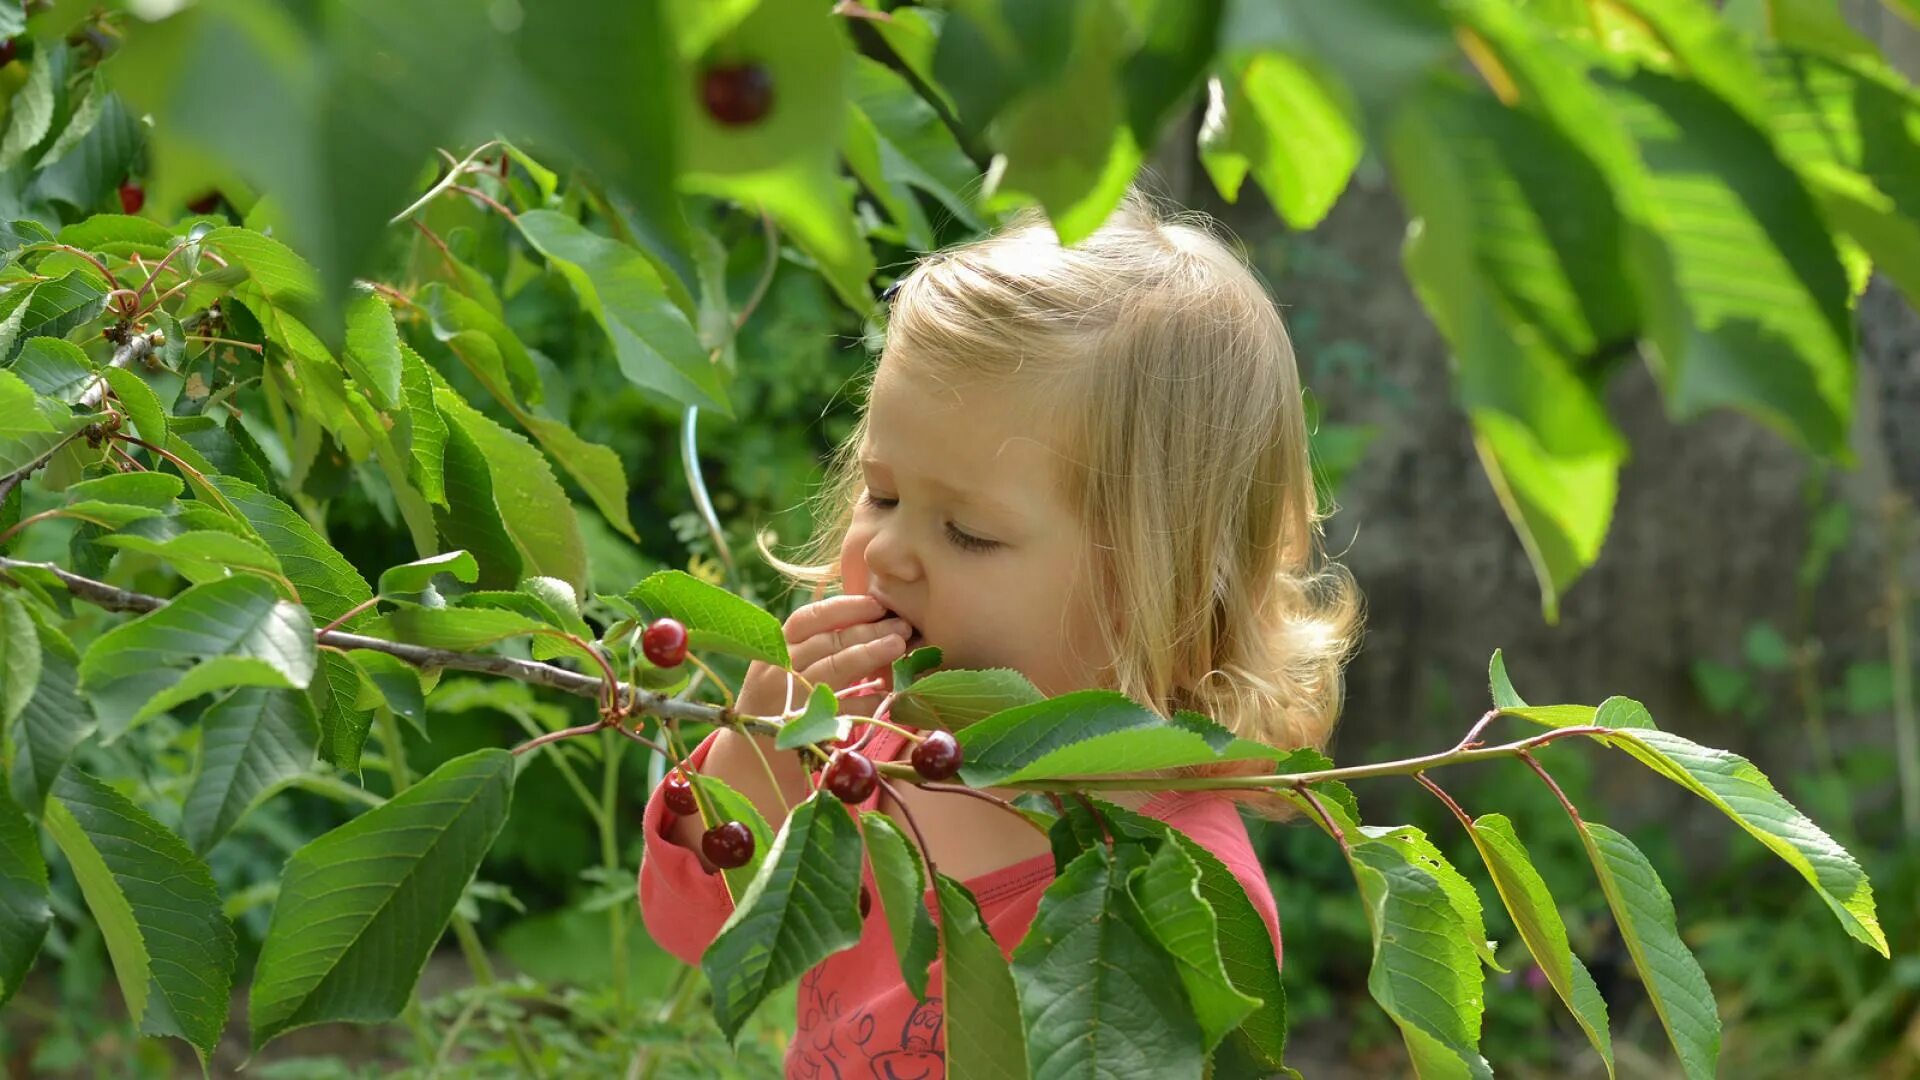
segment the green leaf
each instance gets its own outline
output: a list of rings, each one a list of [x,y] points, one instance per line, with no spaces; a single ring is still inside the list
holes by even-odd
[[[963,780],[972,787],[985,787],[1025,780],[1146,771],[1234,760],[1275,759],[1281,753],[1269,746],[1242,740],[1197,714],[1183,713],[1168,721],[1117,692],[1088,689],[1000,712],[961,731],[957,737],[964,751]]]
[[[703,956],[702,967],[712,988],[714,1018],[730,1041],[761,1001],[830,955],[857,944],[861,931],[857,900],[861,877],[861,837],[846,809],[829,793],[822,790],[794,809],[773,844],[762,867]]]
[[[1486,814],[1472,821],[1471,835],[1508,912],[1535,961],[1606,1064],[1609,1078],[1615,1075],[1606,1004],[1582,961],[1572,953],[1564,926],[1554,900],[1509,821],[1501,814]]]
[[[12,730],[13,756],[10,778],[13,796],[28,812],[39,815],[46,797],[78,745],[91,736],[97,726],[92,705],[78,691],[77,653],[64,635],[50,625],[35,625],[41,657],[37,687],[25,703]]]
[[[315,531],[308,521],[285,502],[231,475],[211,478],[215,487],[244,517],[278,559],[298,591],[300,602],[324,625],[373,597],[372,591],[356,569]],[[344,623],[341,629],[356,629],[367,617],[364,613]]]
[[[74,270],[59,278],[37,284],[26,302],[0,328],[0,340],[5,343],[0,355],[10,358],[18,352],[24,342],[38,336],[63,338],[74,329],[97,318],[103,310],[108,287],[93,276],[91,268],[84,270]]]
[[[1336,80],[1307,58],[1265,50],[1236,60],[1210,83],[1208,106],[1199,137],[1202,162],[1215,186],[1228,201],[1234,201],[1249,170],[1276,210],[1296,229],[1312,228],[1322,220],[1346,187],[1359,161],[1363,143],[1355,122],[1355,109]]]
[[[937,671],[916,679],[895,697],[890,713],[894,719],[923,730],[936,728],[958,731],[994,714],[1041,700],[1042,695],[1022,673],[1009,669]]]
[[[470,553],[462,549],[442,553],[390,568],[379,575],[378,594],[384,597],[424,592],[431,586],[432,578],[439,573],[450,573],[459,581],[471,584],[478,578],[478,565]]]
[[[459,610],[481,610],[512,614],[523,617],[539,630],[550,631],[534,637],[530,644],[534,659],[545,660],[562,655],[576,656],[590,670],[600,670],[592,652],[559,637],[554,632],[572,632],[573,624],[580,624],[579,636],[584,640],[593,640],[590,631],[586,631],[576,612],[569,617],[546,599],[531,592],[486,590],[467,593],[459,599]],[[558,583],[562,589],[571,590],[565,583]],[[447,611],[456,609],[425,609],[433,611]]]
[[[1671,898],[1648,860],[1626,837],[1599,823],[1583,821],[1579,829],[1618,927],[1642,979],[1642,983],[1668,1033],[1688,1080],[1716,1076],[1720,1045],[1720,1024],[1712,990],[1696,960],[1678,935]]]
[[[150,507],[100,502],[92,499],[69,503],[50,512],[58,516],[67,517],[97,525],[104,529],[121,529],[139,521],[163,516],[163,511]]]
[[[53,399],[38,396],[20,377],[7,370],[0,370],[0,477],[34,467],[95,418],[92,414],[73,414],[63,405]]]
[[[921,677],[939,666],[943,659],[942,651],[936,646],[922,646],[895,660],[891,666],[894,692],[903,694],[914,685]]]
[[[441,507],[448,505],[444,485],[444,461],[448,436],[447,424],[434,403],[433,378],[424,361],[410,347],[401,345],[404,408],[398,411],[397,432],[404,424],[404,436],[400,446],[408,456],[407,478],[430,504]]]
[[[79,667],[81,681],[95,700],[149,697],[106,734],[109,741],[136,723],[191,696],[232,685],[264,685],[303,689],[310,683],[316,663],[313,626],[305,610],[279,599],[270,585],[258,578],[243,576],[192,586],[155,611],[124,623],[101,635],[88,649]],[[177,670],[187,664],[195,665],[188,672]]]
[[[175,535],[164,541],[157,541],[149,537],[127,533],[99,537],[96,542],[106,546],[142,552],[168,561],[183,575],[197,584],[227,577],[229,568],[259,571],[275,578],[285,573],[278,559],[258,542],[229,532],[210,530],[192,530]]]
[[[1162,842],[1147,864],[1128,875],[1127,889],[1153,939],[1174,960],[1192,1010],[1201,1027],[1203,1048],[1209,1050],[1263,1003],[1236,990],[1223,965],[1216,916],[1199,892],[1200,869],[1177,843]]]
[[[371,292],[357,294],[347,305],[345,364],[356,380],[371,390],[374,404],[381,409],[393,409],[402,401],[403,363],[398,332],[386,301]]]
[[[1310,748],[1301,748],[1289,752],[1273,768],[1275,774],[1290,774],[1328,770],[1334,768],[1334,762],[1320,751]],[[1340,780],[1314,782],[1308,785],[1318,797],[1331,801],[1349,819],[1356,822],[1362,820],[1357,800],[1348,786]]]
[[[1598,713],[1589,711],[1593,723],[1603,716],[1624,725],[1608,734],[1589,737],[1632,755],[1648,767],[1715,806],[1804,876],[1849,934],[1885,956],[1889,955],[1885,934],[1878,921],[1871,883],[1853,855],[1776,791],[1767,777],[1746,758],[1727,751],[1702,746],[1685,738],[1653,727],[1644,707],[1628,698],[1611,698]],[[1582,724],[1580,707],[1551,707],[1508,711],[1551,728]]]
[[[312,703],[304,692],[242,687],[212,705],[201,714],[202,765],[184,804],[183,832],[196,853],[206,854],[256,805],[290,781],[305,774],[314,763],[318,733]]]
[[[972,229],[983,228],[983,223],[965,195],[979,173],[937,112],[904,78],[877,60],[857,55],[852,69],[850,123],[842,151],[850,167],[906,232],[911,248],[928,251],[938,246],[926,217],[911,189],[916,187],[936,198]]]
[[[300,307],[316,303],[320,297],[317,274],[309,263],[280,241],[255,231],[237,226],[215,228],[200,239],[202,249],[217,252],[245,271],[248,277],[275,308]]]
[[[585,548],[574,508],[542,454],[523,438],[478,412],[447,388],[436,388],[435,401],[450,424],[456,425],[472,442],[489,470],[496,515],[514,541],[527,571],[566,580],[577,592],[585,589],[587,577]],[[471,542],[447,537],[481,556],[481,549]],[[480,557],[483,570],[487,567],[486,558]]]
[[[1145,927],[1126,884],[1149,861],[1141,844],[1121,843],[1110,849],[1098,843],[1075,858],[1044,892],[1029,932],[1013,953],[1012,968],[1034,1077],[1200,1077],[1206,1061],[1202,1032],[1182,988],[1182,972]]]
[[[121,406],[131,420],[137,435],[149,442],[164,446],[167,441],[167,410],[151,387],[135,372],[126,368],[109,367],[103,373]]]
[[[391,800],[303,846],[289,859],[257,966],[249,1003],[254,1051],[292,1029],[329,1021],[384,1022],[400,1014],[455,906],[507,817],[513,787],[514,759],[506,750],[488,748],[452,759]]]
[[[25,341],[10,370],[39,394],[55,398],[69,405],[78,405],[85,392],[97,382],[99,377],[94,364],[76,345],[59,338],[40,336]]]
[[[360,758],[372,721],[372,713],[359,705],[361,686],[360,670],[352,659],[330,650],[319,653],[319,664],[308,693],[316,712],[318,729],[317,748],[320,758],[343,771],[356,774],[360,773]]]
[[[1001,948],[984,926],[976,900],[961,882],[936,872],[934,886],[939,909],[939,937],[943,964],[941,993],[945,1015],[948,1076],[955,1080],[1026,1080],[1030,1075],[1027,1037],[1013,977]]]
[[[225,1026],[236,958],[233,931],[224,914],[210,871],[181,841],[123,795],[78,769],[68,769],[57,779],[42,820],[68,860],[92,915],[101,928],[130,1015],[144,1034],[179,1036],[197,1048],[204,1066]]]
[[[502,405],[524,422],[523,400],[537,404],[543,397],[539,374],[529,350],[503,321],[475,299],[436,282],[422,289],[417,302],[430,316],[434,337],[446,342],[459,359]]]
[[[815,685],[810,694],[803,713],[783,726],[776,738],[775,745],[778,750],[793,750],[809,744],[844,737],[849,733],[851,724],[839,716],[837,695],[823,682]]]
[[[716,651],[785,668],[791,664],[780,620],[762,609],[721,588],[677,570],[663,570],[648,576],[626,594],[628,599],[646,608],[656,617],[672,617],[687,626],[690,645],[696,649]]]
[[[182,479],[171,474],[154,471],[109,475],[77,483],[66,489],[69,500],[94,500],[113,503],[124,503],[168,509],[184,490]]]
[[[33,697],[41,677],[42,665],[42,650],[36,625],[23,600],[14,591],[0,592],[0,731],[6,730],[23,711]]]
[[[1502,652],[1496,649],[1490,661],[1489,670],[1489,679],[1492,702],[1495,708],[1503,710],[1526,707],[1526,703],[1515,691],[1507,673]]]
[[[864,811],[860,816],[873,873],[893,944],[900,962],[903,980],[918,1001],[926,1001],[929,969],[939,947],[938,933],[926,904],[927,882],[918,853],[887,815]]]
[[[1854,376],[1849,286],[1831,236],[1808,192],[1761,131],[1706,88],[1641,69],[1629,78],[1604,78],[1613,103],[1638,143],[1656,223],[1672,266],[1676,312],[1654,324],[1659,349],[1651,358],[1671,412],[1684,420],[1717,406],[1734,406],[1756,416],[1813,452],[1850,461],[1846,438],[1852,415]]]
[[[565,276],[585,309],[599,322],[612,341],[620,369],[629,381],[684,403],[731,415],[723,373],[709,361],[687,316],[669,298],[658,272],[638,251],[590,231],[570,217],[553,211],[536,210],[521,214],[516,221],[523,236]]]
[[[125,257],[136,253],[152,259],[162,258],[174,245],[175,237],[165,225],[146,217],[113,213],[91,215],[78,222],[66,225],[59,230],[58,240],[62,243],[87,250]]]
[[[508,531],[496,498],[490,465],[474,439],[457,423],[443,427],[443,506],[434,507],[435,526],[443,542],[472,552],[479,567],[478,584],[489,587],[510,587],[522,577],[522,557],[512,534]],[[435,407],[434,415],[445,420]]]
[[[746,864],[723,872],[730,896],[737,898],[743,897],[757,876],[773,845],[775,833],[751,801],[723,781],[705,774],[696,773],[691,777],[699,792],[711,801],[720,821],[739,821],[747,826],[755,840],[753,853]]]
[[[1412,826],[1362,827],[1357,830],[1366,837],[1402,848],[1408,862],[1423,870],[1440,886],[1453,909],[1455,918],[1465,932],[1467,942],[1486,965],[1497,971],[1505,971],[1496,958],[1493,943],[1487,939],[1481,902],[1472,884],[1445,857],[1422,831]]]
[[[545,621],[514,611],[483,608],[425,608],[406,606],[384,614],[367,627],[375,635],[399,642],[457,651],[475,651],[511,638],[540,633],[550,628]]]
[[[1418,1076],[1491,1078],[1491,1069],[1477,1050],[1483,1003],[1483,982],[1470,928],[1461,924],[1454,904],[1443,884],[1401,844],[1372,838],[1353,843],[1348,856],[1366,909],[1375,947],[1367,985],[1372,996],[1400,1028]]]
[[[361,692],[355,699],[356,708],[370,710],[383,705],[411,723],[425,735],[426,708],[420,670],[389,654],[365,649],[355,649],[348,654],[348,660],[359,670]]]
[[[29,66],[29,75],[24,85],[11,96],[5,134],[0,140],[0,169],[10,169],[24,161],[31,150],[50,133],[55,110],[55,65],[49,56],[39,54]]]
[[[52,920],[46,867],[41,853],[39,836],[8,792],[5,776],[0,774],[0,1006],[4,1006],[21,985],[33,963]]]

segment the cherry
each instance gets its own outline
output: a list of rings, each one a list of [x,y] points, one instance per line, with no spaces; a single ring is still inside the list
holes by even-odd
[[[0,44],[0,67],[16,59],[18,51],[18,38],[10,38]]]
[[[670,618],[661,618],[648,626],[642,636],[642,648],[647,659],[658,667],[673,668],[683,663],[687,656],[688,636],[686,627],[678,621]]]
[[[139,185],[129,181],[122,184],[118,189],[119,200],[124,212],[129,215],[138,213],[144,205],[145,197],[144,189]]]
[[[860,753],[848,749],[834,752],[822,775],[823,785],[836,797],[846,803],[859,803],[871,796],[877,784],[878,777],[876,768],[870,760]]]
[[[872,902],[870,893],[866,886],[862,884],[859,896],[859,912],[862,919],[866,919],[870,914]]]
[[[702,98],[708,114],[720,123],[732,126],[750,125],[761,120],[770,112],[773,102],[773,81],[769,72],[761,65],[754,63],[709,66],[702,75]]]
[[[925,779],[936,781],[945,780],[955,775],[963,765],[964,753],[952,734],[944,730],[933,730],[910,753],[910,761],[917,773]]]
[[[220,205],[222,197],[219,191],[215,190],[209,192],[188,204],[188,209],[197,214],[210,214],[215,212]]]
[[[754,838],[747,826],[737,821],[729,821],[707,830],[701,840],[702,849],[708,860],[721,869],[734,869],[745,865],[751,860],[754,850]]]
[[[698,813],[698,805],[691,783],[688,778],[677,770],[668,776],[665,782],[664,800],[668,809],[679,816],[691,816]]]

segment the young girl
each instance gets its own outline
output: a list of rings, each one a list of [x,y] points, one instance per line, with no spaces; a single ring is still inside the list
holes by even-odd
[[[801,607],[784,623],[795,672],[838,689],[877,675],[913,647],[938,645],[947,668],[1017,668],[1047,695],[1094,687],[1115,688],[1162,713],[1195,709],[1242,736],[1286,748],[1324,745],[1341,704],[1341,668],[1358,635],[1359,601],[1350,576],[1318,555],[1319,521],[1298,372],[1278,311],[1251,271],[1196,215],[1165,214],[1136,190],[1096,234],[1066,249],[1040,214],[1022,213],[993,235],[929,256],[895,287],[883,350],[859,424],[834,464],[825,529],[802,564],[773,561],[797,580],[841,592]],[[789,1077],[944,1076],[939,963],[922,1003],[904,985],[883,912],[870,910],[859,945],[830,957],[801,979],[796,1033],[785,1060]],[[897,784],[938,866],[971,889],[992,936],[1009,955],[1026,932],[1055,868],[1044,837],[987,801]],[[732,910],[722,879],[700,854],[698,817],[676,819],[656,789],[647,807],[639,899],[653,938],[689,963],[696,963]],[[1233,798],[1215,792],[1113,793],[1116,801],[1178,828],[1218,856],[1239,877],[1281,951],[1275,903]],[[739,788],[775,826],[811,789],[801,764],[762,740],[782,790],[776,793],[746,737],[722,729],[692,753],[691,766]],[[775,716],[788,704],[786,673],[756,663],[738,700],[741,713]],[[874,761],[904,759],[911,745],[882,728],[866,746]],[[902,816],[884,791],[860,807]]]

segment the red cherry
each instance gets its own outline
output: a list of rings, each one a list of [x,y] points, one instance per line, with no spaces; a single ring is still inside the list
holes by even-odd
[[[955,775],[962,766],[964,758],[963,750],[950,732],[943,730],[933,730],[910,753],[910,761],[917,773],[925,779],[935,781],[945,780]]]
[[[671,668],[682,664],[687,656],[688,636],[685,626],[678,621],[670,618],[662,618],[649,625],[642,635],[643,651],[648,660],[658,667]]]
[[[143,188],[130,181],[121,185],[118,189],[119,200],[124,212],[129,215],[138,213],[144,205],[145,195]]]
[[[878,774],[872,762],[862,754],[848,749],[834,752],[822,776],[823,785],[836,797],[846,803],[859,803],[871,796],[877,784]]]
[[[18,38],[10,38],[0,43],[0,67],[16,59],[18,51]]]
[[[219,208],[222,197],[220,192],[216,190],[208,193],[188,204],[188,209],[197,214],[212,214]]]
[[[709,66],[702,74],[702,98],[708,114],[718,122],[732,126],[748,125],[760,121],[770,112],[773,102],[773,81],[769,72],[757,63]]]
[[[703,851],[709,861],[721,869],[734,869],[745,865],[751,860],[754,849],[754,838],[747,826],[737,821],[730,821],[711,828],[703,834],[701,842]]]
[[[859,896],[859,912],[862,919],[866,919],[870,913],[872,902],[870,893],[866,886],[862,884]]]
[[[679,816],[691,816],[698,813],[698,805],[690,780],[676,770],[665,781],[664,800],[668,809]]]

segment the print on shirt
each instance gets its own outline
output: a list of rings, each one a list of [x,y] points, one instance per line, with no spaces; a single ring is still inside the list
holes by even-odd
[[[799,1025],[789,1055],[790,1074],[804,1079],[861,1080],[871,1076],[883,1080],[938,1080],[945,1075],[942,1036],[943,1014],[941,998],[933,997],[916,1004],[897,1031],[880,1030],[873,1015],[861,1008],[848,1017],[839,992],[821,993],[822,966],[815,967],[800,979]]]

